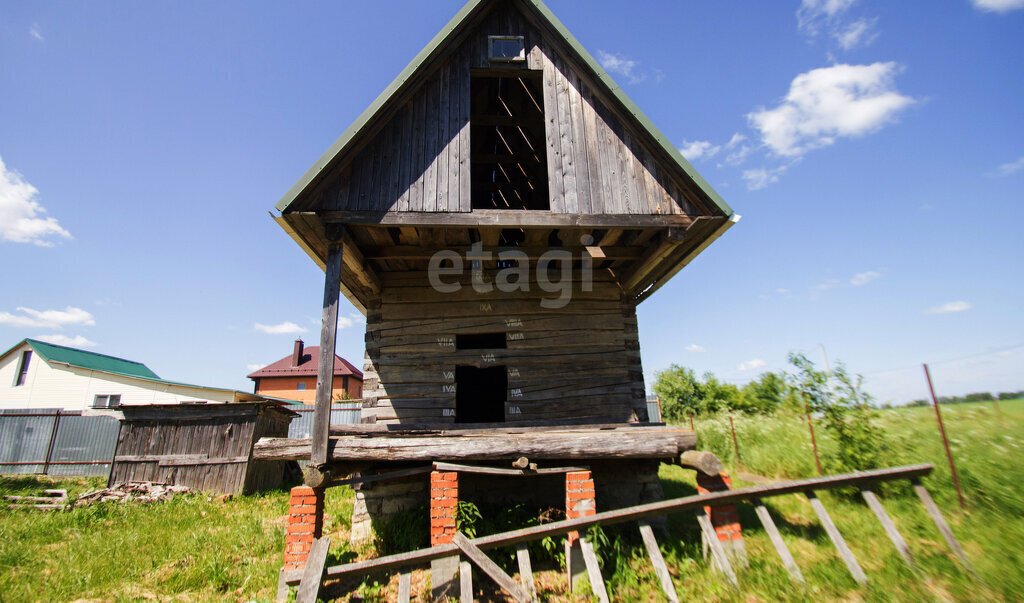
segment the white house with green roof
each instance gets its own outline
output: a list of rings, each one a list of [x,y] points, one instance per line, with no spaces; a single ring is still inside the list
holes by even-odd
[[[142,363],[26,338],[0,356],[0,410],[7,409],[59,408],[68,410],[111,409],[123,405],[173,404],[180,403],[224,403],[263,400],[267,397],[229,389],[193,385],[162,379]]]

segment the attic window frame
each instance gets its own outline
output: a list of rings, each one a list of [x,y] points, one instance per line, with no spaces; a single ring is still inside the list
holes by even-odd
[[[494,63],[525,63],[526,59],[525,50],[525,37],[521,35],[488,35],[488,61]],[[519,55],[514,57],[504,56],[498,56],[494,54],[495,41],[518,41],[521,47]]]

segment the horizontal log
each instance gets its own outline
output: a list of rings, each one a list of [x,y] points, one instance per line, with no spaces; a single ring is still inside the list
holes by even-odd
[[[316,212],[325,222],[389,226],[442,227],[458,226],[469,227],[549,227],[605,228],[610,227],[626,229],[688,227],[694,220],[693,216],[682,214],[567,214],[547,212],[535,212],[516,210],[475,210],[471,212],[447,213],[442,212],[358,211],[346,210]],[[295,213],[289,213],[281,218],[290,218]]]
[[[682,453],[680,457],[680,465],[698,470],[707,475],[719,475],[724,469],[724,465],[718,457],[709,451],[688,450]]]
[[[695,447],[695,435],[692,431],[667,427],[639,428],[616,430],[582,429],[557,431],[531,431],[526,433],[482,432],[460,435],[441,435],[393,437],[331,436],[327,458],[334,462],[370,461],[514,460],[524,455],[534,460],[624,458],[676,459],[681,452]],[[309,439],[278,438],[262,438],[255,445],[253,455],[255,460],[304,460],[309,458],[311,444]]]

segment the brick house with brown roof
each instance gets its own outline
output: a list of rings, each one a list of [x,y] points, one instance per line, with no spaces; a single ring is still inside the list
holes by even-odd
[[[283,358],[248,375],[254,382],[254,392],[266,396],[288,399],[310,404],[315,401],[319,347],[305,347],[302,339],[296,339],[292,354]],[[333,399],[353,399],[357,400],[361,398],[363,376],[362,372],[345,359],[335,355],[333,389]]]

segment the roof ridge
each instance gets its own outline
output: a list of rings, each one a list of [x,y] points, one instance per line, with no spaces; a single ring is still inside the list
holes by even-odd
[[[72,351],[111,359],[143,366],[147,366],[144,363],[124,358],[77,348],[52,343],[30,338],[25,338],[22,343],[30,343],[34,345],[40,345],[54,347]]]

